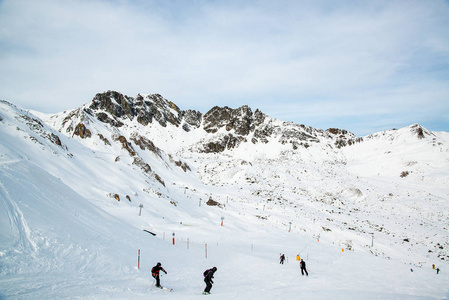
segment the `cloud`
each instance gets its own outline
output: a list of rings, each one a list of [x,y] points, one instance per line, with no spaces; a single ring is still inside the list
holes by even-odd
[[[391,117],[384,126],[394,123],[395,114],[405,113],[404,119],[413,123],[428,120],[430,115],[448,110],[449,48],[449,7],[446,1],[337,1],[246,1],[232,2],[210,1],[14,1],[0,1],[0,53],[1,97],[23,107],[48,112],[55,112],[76,107],[91,100],[96,93],[111,89],[134,96],[138,93],[159,93],[184,109],[192,108],[205,112],[215,105],[237,107],[245,104],[278,118],[319,127],[335,122],[354,132],[367,132],[375,127],[355,121]],[[428,109],[427,115],[418,112],[427,103],[436,108]],[[442,126],[449,130],[447,121]]]

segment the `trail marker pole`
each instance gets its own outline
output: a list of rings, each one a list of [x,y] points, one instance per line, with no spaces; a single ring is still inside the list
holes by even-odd
[[[372,237],[372,243],[371,247],[373,247],[373,245],[374,233],[371,233]]]
[[[138,251],[138,269],[140,269],[140,248]]]
[[[223,223],[224,217],[221,217],[221,226],[223,226]]]
[[[207,260],[207,242],[205,245],[205,257]]]
[[[292,222],[289,222],[289,231],[287,232],[291,232],[291,226]]]
[[[175,245],[175,233],[173,231],[173,245]]]
[[[143,207],[143,204],[141,204],[139,205],[140,211],[139,212],[139,216],[141,216],[141,212]]]

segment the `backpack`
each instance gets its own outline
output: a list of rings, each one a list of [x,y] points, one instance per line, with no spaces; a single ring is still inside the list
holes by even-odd
[[[206,277],[208,273],[210,270],[211,269],[206,269],[208,270],[204,271],[203,275],[205,276],[203,277]]]

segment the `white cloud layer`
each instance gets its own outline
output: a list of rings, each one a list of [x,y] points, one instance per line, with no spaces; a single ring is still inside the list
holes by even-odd
[[[386,129],[418,123],[432,130],[449,130],[449,3],[443,0],[407,1],[188,1],[48,1],[0,0],[0,97],[24,108],[30,108],[45,112],[55,112],[77,107],[91,100],[96,93],[111,89],[133,96],[139,93],[159,93],[184,109],[196,109],[204,113],[215,105],[235,107],[247,104],[277,118],[320,128],[339,127],[363,135]]]

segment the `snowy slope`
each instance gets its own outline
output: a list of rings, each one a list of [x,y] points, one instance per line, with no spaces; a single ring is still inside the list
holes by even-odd
[[[274,135],[262,144],[244,143],[220,153],[204,153],[195,150],[201,141],[213,139],[219,134],[205,133],[201,127],[184,132],[169,124],[165,127],[153,122],[147,126],[128,120],[119,129],[85,115],[83,121],[93,138],[82,138],[66,130],[70,124],[62,122],[70,111],[53,117],[27,112],[5,102],[0,102],[0,267],[0,299],[60,299],[71,298],[94,299],[144,299],[155,297],[170,299],[197,299],[204,287],[202,271],[216,265],[218,270],[210,297],[217,299],[361,299],[446,299],[449,295],[447,268],[448,252],[448,162],[449,134],[424,132],[425,138],[418,138],[416,126],[367,136],[360,142],[340,149],[324,142],[294,149]],[[169,273],[162,277],[162,284],[175,289],[171,293],[154,289],[150,271],[158,260]],[[306,278],[300,275],[296,258],[299,253],[307,262],[311,275]],[[130,138],[137,132],[150,140],[141,147]],[[288,264],[278,265],[279,253],[286,253]],[[207,206],[208,199],[216,200],[221,206]],[[137,252],[141,249],[140,269],[137,269]],[[433,263],[442,270],[438,276],[432,268]],[[142,161],[150,167],[150,171],[135,161]],[[119,140],[119,135],[127,139],[128,145]],[[173,232],[177,243],[171,245]],[[139,217],[139,204],[144,207]]]

